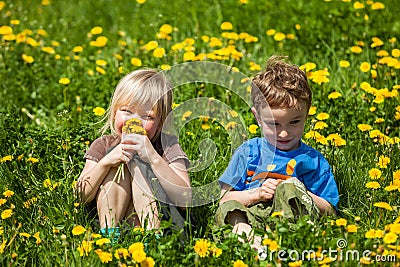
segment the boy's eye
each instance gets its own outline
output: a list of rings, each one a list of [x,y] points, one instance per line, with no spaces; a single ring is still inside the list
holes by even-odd
[[[300,122],[300,120],[293,120],[295,121],[291,121],[290,124],[293,124],[291,125],[296,124]]]

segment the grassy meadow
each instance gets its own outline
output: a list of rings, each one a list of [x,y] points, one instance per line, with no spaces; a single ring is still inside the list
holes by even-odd
[[[298,1],[281,0],[171,1],[139,0],[122,1],[92,0],[81,1],[43,0],[7,0],[0,3],[0,266],[236,266],[400,266],[400,97],[398,93],[400,86],[400,6],[398,0],[320,0]],[[84,165],[83,156],[92,141],[100,136],[101,122],[118,80],[132,70],[148,67],[167,71],[182,63],[201,62],[219,63],[230,67],[233,72],[249,78],[263,68],[267,58],[273,54],[284,55],[307,72],[313,91],[313,102],[303,140],[322,152],[332,165],[341,196],[338,217],[325,217],[313,222],[306,216],[293,225],[281,219],[278,215],[265,221],[266,228],[258,233],[264,237],[265,253],[258,253],[231,234],[229,228],[216,228],[213,224],[213,215],[218,204],[217,198],[190,209],[194,222],[187,240],[181,240],[179,232],[160,236],[153,232],[137,228],[126,230],[118,242],[114,244],[99,235],[95,224],[74,195],[73,187]],[[234,90],[217,84],[198,81],[174,87],[174,107],[182,123],[178,133],[181,146],[192,162],[209,157],[203,145],[209,146],[211,140],[215,148],[212,160],[190,172],[192,187],[200,187],[213,182],[224,172],[235,146],[231,131],[241,127],[243,140],[261,135],[249,106],[244,100],[249,94],[243,85],[244,98]],[[203,114],[187,101],[199,98],[222,102],[228,114],[222,119]],[[168,221],[161,228],[169,228]]]

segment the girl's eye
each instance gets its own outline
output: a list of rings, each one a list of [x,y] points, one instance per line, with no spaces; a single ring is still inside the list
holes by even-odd
[[[130,109],[124,108],[119,109],[123,112],[125,112],[131,114],[133,113],[129,110]]]
[[[295,120],[293,121],[292,121],[289,123],[293,125],[298,123],[301,121],[299,120]]]

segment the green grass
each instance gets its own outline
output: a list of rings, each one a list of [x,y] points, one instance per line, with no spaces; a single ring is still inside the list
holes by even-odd
[[[199,55],[232,45],[243,55],[238,59],[207,59],[214,62],[237,68],[241,72],[228,77],[249,77],[258,71],[251,68],[252,61],[262,67],[269,56],[275,54],[288,55],[291,62],[301,65],[311,61],[317,65],[310,73],[327,68],[329,82],[320,84],[310,81],[313,91],[316,114],[309,117],[306,133],[315,125],[317,113],[326,112],[331,116],[325,121],[329,127],[318,131],[321,135],[338,134],[346,141],[346,145],[322,144],[313,139],[303,139],[324,154],[333,167],[341,196],[339,204],[340,215],[348,224],[357,226],[357,233],[352,233],[335,218],[325,217],[311,225],[305,217],[293,226],[273,217],[266,222],[271,227],[260,233],[287,252],[324,249],[336,250],[338,240],[345,239],[348,245],[342,250],[373,251],[372,260],[376,266],[392,266],[393,262],[378,261],[380,255],[393,255],[400,259],[398,220],[399,190],[389,191],[385,187],[397,181],[400,186],[400,144],[400,97],[394,94],[380,103],[374,102],[376,96],[360,88],[363,81],[375,88],[395,92],[399,84],[399,6],[396,1],[384,0],[385,9],[373,10],[370,1],[359,0],[366,6],[362,9],[355,9],[355,2],[314,0],[310,1],[250,1],[242,5],[239,0],[217,1],[161,1],[147,0],[143,5],[133,1],[82,1],[51,1],[50,6],[38,1],[0,1],[0,26],[11,26],[14,36],[30,29],[27,36],[38,42],[38,46],[30,46],[27,41],[7,40],[10,36],[0,35],[0,192],[13,191],[13,196],[0,198],[7,201],[0,206],[3,217],[0,222],[0,265],[55,266],[85,266],[102,265],[96,249],[114,254],[111,265],[134,264],[132,258],[116,259],[115,250],[127,247],[136,242],[148,243],[147,256],[154,259],[156,266],[231,266],[241,260],[250,266],[286,265],[293,260],[279,262],[275,253],[268,261],[258,260],[251,248],[238,242],[228,228],[217,229],[213,224],[213,215],[218,204],[216,200],[191,209],[196,224],[186,242],[180,242],[178,233],[156,239],[155,233],[128,230],[117,245],[93,243],[90,252],[81,256],[78,249],[95,232],[94,223],[74,196],[73,185],[83,167],[83,155],[89,144],[100,135],[101,119],[93,114],[94,107],[107,108],[114,89],[121,76],[139,67],[131,65],[131,57],[141,58],[142,67],[161,68],[164,63],[173,67],[184,62],[184,49],[173,50],[174,45],[193,37],[194,44],[185,48]],[[214,142],[216,149],[214,160],[201,171],[190,172],[191,184],[198,187],[215,181],[223,172],[230,160],[234,137],[224,127],[229,120],[235,120],[246,132],[246,138],[260,136],[260,130],[255,134],[247,132],[247,127],[255,122],[249,106],[241,96],[234,93],[241,91],[246,98],[245,87],[225,88],[227,82],[214,73],[219,84],[199,81],[174,88],[174,102],[183,105],[175,110],[179,118],[184,111],[203,112],[184,104],[189,100],[201,97],[212,97],[225,105],[220,109],[229,114],[229,109],[236,111],[239,117],[229,115],[206,122],[199,119],[190,119],[179,130],[180,144],[192,161],[208,151],[199,149],[201,141],[208,138]],[[195,252],[194,247],[201,237],[223,251],[218,258],[211,251],[204,259]],[[104,48],[89,45],[98,36],[89,34],[94,26],[101,26],[108,41]],[[220,35],[224,32],[246,33],[259,39],[255,42],[225,39]],[[388,138],[384,143],[357,128],[358,124],[368,124]],[[143,46],[154,39],[167,53],[161,58],[157,58]],[[377,180],[381,186],[377,189],[366,188],[366,184],[372,180],[368,173],[372,168],[379,168],[383,175]],[[170,40],[157,39],[156,35],[163,23],[174,27]],[[278,42],[265,32],[272,29],[295,37]],[[329,263],[333,266],[358,266],[360,260],[347,261],[343,258]],[[212,47],[202,40],[202,36],[219,37],[223,46]],[[369,62],[378,75],[373,79],[371,72],[361,72],[361,62]],[[385,64],[376,53],[381,50],[386,51],[395,64]],[[104,75],[95,70],[97,59],[105,59]],[[72,228],[81,224],[87,231],[80,235],[72,235]],[[386,168],[377,164],[381,155],[391,158]],[[373,239],[365,236],[371,229],[384,231]],[[233,24],[233,30],[221,30],[220,25],[227,20]],[[388,202],[393,210],[375,207],[376,202]],[[350,48],[358,43],[363,48],[361,53],[353,53]],[[343,95],[337,99],[329,99],[328,95],[335,90]],[[374,36],[383,40],[382,46],[372,47]],[[319,266],[318,261],[304,261],[303,266]],[[350,61],[350,68],[339,67],[340,60]],[[63,76],[71,80],[67,86],[58,82]],[[23,54],[33,57],[34,63],[24,62]],[[182,81],[199,73],[182,73]],[[54,47],[54,53],[43,52],[41,47]],[[83,46],[83,52],[72,52],[75,46]],[[207,124],[211,127],[205,131],[201,124]],[[13,214],[7,218],[4,213],[10,210]],[[27,233],[32,237],[22,237],[20,233]],[[41,36],[39,29],[48,33]],[[31,163],[28,158],[40,160]],[[375,122],[380,117],[384,122]],[[40,239],[33,237],[36,232]]]

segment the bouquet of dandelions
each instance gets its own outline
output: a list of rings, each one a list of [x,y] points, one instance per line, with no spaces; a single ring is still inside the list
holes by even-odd
[[[134,134],[147,135],[147,131],[143,128],[141,119],[136,118],[132,118],[125,121],[123,128],[122,126],[122,132],[123,136],[127,134]],[[119,166],[111,184],[106,193],[104,196],[105,197],[108,193],[112,185],[116,180],[118,184],[119,183],[121,179],[125,179],[124,174],[124,163],[121,163]]]

